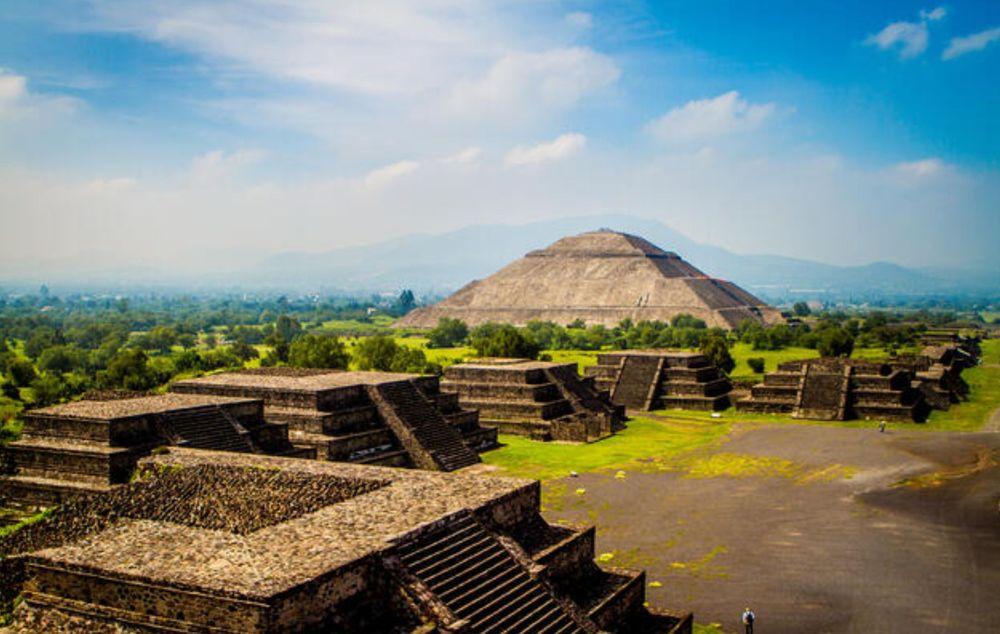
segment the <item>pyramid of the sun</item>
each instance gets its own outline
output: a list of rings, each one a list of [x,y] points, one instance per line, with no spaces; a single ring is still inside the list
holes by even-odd
[[[635,321],[668,321],[677,314],[686,313],[703,320],[711,327],[733,328],[748,318],[768,325],[782,320],[779,312],[731,282],[709,277],[674,253],[665,251],[639,237],[609,230],[601,230],[563,238],[544,249],[531,252],[485,279],[472,282],[438,304],[413,311],[396,323],[403,327],[434,327],[441,317],[457,318],[473,326],[488,322],[522,325],[533,319],[565,324],[581,319],[588,325],[601,324],[612,327],[627,318]]]

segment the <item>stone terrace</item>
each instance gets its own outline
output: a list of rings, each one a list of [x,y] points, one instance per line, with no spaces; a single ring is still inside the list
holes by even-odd
[[[764,413],[786,413],[795,417],[825,420],[846,420],[852,418],[897,420],[921,422],[926,419],[929,408],[921,392],[912,386],[913,376],[910,370],[892,367],[889,363],[839,358],[822,358],[787,362],[779,365],[777,371],[766,374],[763,382],[752,387],[750,396],[737,402],[737,410]]]
[[[433,623],[439,631],[635,631],[690,632],[690,615],[652,614],[644,608],[644,573],[601,569],[593,563],[594,530],[548,526],[539,515],[540,488],[536,481],[394,469],[253,455],[171,448],[168,453],[143,459],[138,482],[70,503],[49,517],[0,542],[0,563],[8,597],[23,586],[23,601],[14,627],[26,631],[63,611],[78,615],[71,632],[93,631],[107,621],[161,631],[282,632],[321,628],[347,632],[415,631],[421,623]],[[241,531],[208,529],[200,501],[207,494],[222,508],[239,509]],[[321,504],[299,507],[308,497],[291,493],[291,483],[306,484],[331,493]],[[261,486],[285,490],[277,500],[253,492]],[[215,484],[191,491],[191,483],[207,477]]]
[[[501,432],[523,435],[542,440],[559,440],[579,442],[591,442],[608,436],[622,428],[623,409],[610,404],[606,393],[598,392],[591,379],[583,379],[577,374],[576,365],[518,359],[480,359],[475,362],[453,365],[446,369],[441,390],[457,394],[461,406],[479,409],[486,425],[498,427]]]
[[[667,408],[706,410],[723,410],[730,406],[729,392],[733,389],[730,382],[703,354],[697,353],[663,350],[645,350],[637,351],[613,352],[598,354],[597,365],[587,368],[587,375],[594,378],[599,389],[609,392],[613,403],[633,409],[644,410]]]
[[[290,368],[273,368],[221,374],[175,382],[170,389],[177,393],[258,398],[264,400],[264,415],[267,421],[289,425],[291,442],[311,452],[319,459],[389,466],[414,466],[422,468],[450,470],[478,462],[475,452],[496,446],[496,429],[480,427],[478,411],[461,408],[455,395],[441,393],[437,376],[379,372],[344,372],[328,370],[302,370]]]
[[[1,476],[0,503],[28,508],[58,504],[76,495],[102,490],[128,481],[138,459],[147,454],[157,445],[171,444],[199,448],[247,452],[260,451],[276,454],[294,454],[296,450],[289,444],[285,425],[264,422],[262,404],[259,400],[201,395],[165,394],[110,400],[84,400],[30,411],[25,414],[22,438],[9,444],[4,451],[7,475]]]

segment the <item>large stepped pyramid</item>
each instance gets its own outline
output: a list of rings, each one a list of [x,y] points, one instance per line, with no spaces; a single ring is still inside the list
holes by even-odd
[[[575,364],[564,364],[523,359],[486,358],[448,367],[441,383],[441,390],[456,395],[461,406],[478,409],[484,423],[505,433],[524,435],[541,440],[557,440],[577,442],[590,442],[602,439],[622,428],[625,412],[608,401],[607,394],[595,389],[593,381],[578,376]]]
[[[438,529],[398,546],[388,557],[397,557],[402,569],[423,585],[454,615],[467,623],[468,631],[486,634],[513,632],[529,634],[595,632],[597,627],[567,609],[539,579],[533,578],[496,537],[487,532],[471,515],[463,514],[460,518]]]
[[[637,410],[646,410],[668,408],[706,410],[716,411],[727,408],[730,404],[731,382],[703,354],[663,350],[636,350],[598,354],[597,364],[586,369],[587,376],[594,379],[599,389],[608,391],[614,404]]]
[[[846,420],[854,418],[896,420],[922,422],[930,409],[920,389],[914,386],[914,375],[907,369],[885,362],[838,358],[821,358],[786,362],[779,365],[776,371],[766,374],[763,382],[752,387],[750,396],[736,402],[738,411],[762,413],[782,413],[804,418],[813,418],[825,420]]]
[[[441,393],[438,377],[384,372],[349,372],[324,369],[269,368],[220,374],[175,382],[170,389],[176,393],[250,397],[264,400],[264,416],[268,421],[288,425],[291,443],[318,459],[384,466],[453,470],[479,462],[477,452],[497,446],[496,428],[480,426],[478,411],[461,406],[454,394]]]
[[[412,311],[397,322],[400,327],[434,328],[442,317],[457,318],[472,326],[493,322],[520,325],[536,320],[565,324],[580,319],[587,323],[614,327],[623,320],[668,322],[678,314],[689,314],[706,322],[710,327],[735,328],[744,320],[767,324],[783,322],[780,312],[731,282],[710,277],[674,253],[665,251],[638,236],[603,229],[563,238],[543,249],[531,252],[485,279],[472,282],[437,304]]]

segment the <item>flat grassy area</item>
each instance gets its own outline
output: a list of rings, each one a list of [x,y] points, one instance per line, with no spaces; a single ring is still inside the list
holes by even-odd
[[[965,371],[962,376],[968,384],[970,389],[968,400],[952,406],[948,411],[934,411],[926,424],[921,427],[931,431],[975,431],[981,428],[989,419],[992,413],[1000,407],[1000,339],[993,339],[982,342],[982,361],[980,365]]]
[[[629,420],[627,429],[599,442],[588,444],[577,444],[533,441],[521,436],[501,435],[502,448],[482,455],[485,463],[501,468],[503,475],[545,480],[566,477],[572,472],[607,472],[619,470],[648,471],[660,470],[665,462],[687,452],[712,446],[728,434],[730,427],[727,423],[712,420],[654,419],[647,417],[637,417]]]

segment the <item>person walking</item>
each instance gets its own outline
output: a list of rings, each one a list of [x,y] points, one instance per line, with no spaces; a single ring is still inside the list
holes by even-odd
[[[750,607],[746,607],[742,615],[742,621],[745,627],[745,634],[753,634],[754,628],[755,615]]]

